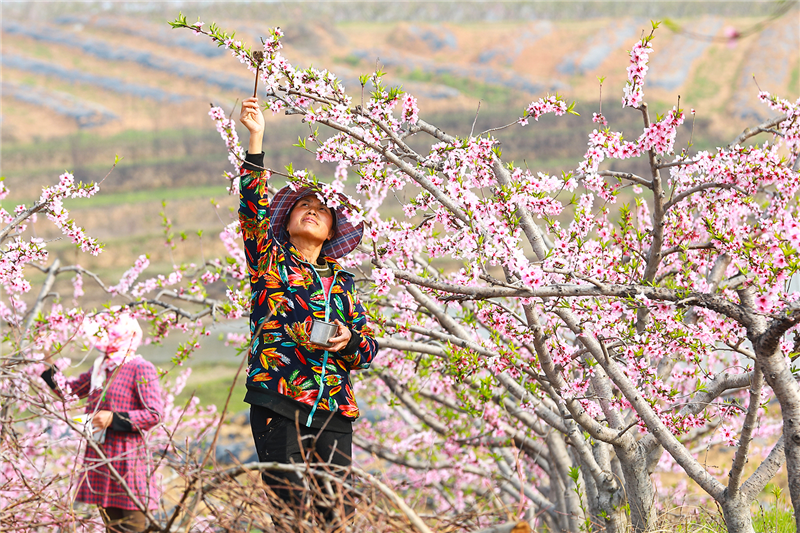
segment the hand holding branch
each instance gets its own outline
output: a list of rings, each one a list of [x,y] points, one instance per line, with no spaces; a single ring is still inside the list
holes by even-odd
[[[257,97],[251,97],[243,100],[240,116],[241,123],[248,129],[250,136],[248,147],[248,152],[252,154],[257,154],[262,152],[262,145],[265,122]]]

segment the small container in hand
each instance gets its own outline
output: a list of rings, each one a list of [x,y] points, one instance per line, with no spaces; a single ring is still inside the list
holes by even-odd
[[[81,414],[73,417],[72,420],[83,426],[84,431],[89,434],[94,441],[100,444],[104,444],[107,429],[97,429],[92,426],[92,419],[91,415],[85,414]]]
[[[314,320],[312,326],[310,337],[310,343],[320,346],[327,347],[333,346],[328,340],[335,335],[338,329],[338,324],[319,320]]]

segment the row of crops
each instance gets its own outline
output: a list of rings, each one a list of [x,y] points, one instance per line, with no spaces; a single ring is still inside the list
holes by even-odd
[[[252,79],[245,75],[221,75],[205,62],[227,53],[206,39],[175,31],[151,21],[138,20],[134,25],[127,18],[67,16],[55,19],[56,25],[26,24],[5,20],[1,26],[5,35],[24,37],[45,44],[68,48],[105,62],[137,65],[146,69],[197,82],[200,89],[187,94],[154,86],[140,76],[132,83],[123,77],[88,72],[51,58],[31,58],[27,52],[2,55],[3,68],[44,76],[66,83],[97,87],[109,92],[162,102],[178,102],[201,96],[208,87],[239,95],[252,92]],[[463,57],[456,34],[444,25],[409,25],[404,27],[401,44],[393,48],[353,49],[348,56],[371,65],[378,56],[382,64],[400,69],[404,88],[424,98],[445,99],[460,95],[458,80],[473,80],[490,87],[499,87],[530,96],[568,89],[567,77],[600,73],[601,65],[613,54],[627,47],[649,23],[645,18],[624,17],[611,21],[585,38],[576,52],[565,53],[557,63],[553,78],[533,80],[508,67],[514,64],[525,50],[530,50],[556,29],[551,21],[533,21],[485,49],[469,64],[436,61],[425,55],[414,55],[402,52],[408,44],[418,51],[420,46],[442,59],[442,54]],[[778,91],[786,86],[791,69],[790,58],[796,57],[800,44],[797,25],[787,19],[770,26],[759,35],[740,71],[734,106],[737,117],[763,116],[765,110],[756,100],[752,75],[765,84],[764,89]],[[651,73],[647,83],[674,92],[687,83],[698,61],[708,49],[710,41],[667,32],[656,44],[656,51],[651,58]],[[88,33],[86,29],[99,30],[101,34],[126,35],[170,49],[172,53],[112,44],[103,38]],[[719,16],[708,16],[686,25],[685,30],[710,37],[720,33],[725,21]],[[336,68],[342,80],[351,91],[359,89],[358,72]],[[559,53],[557,49],[547,48],[547,54]],[[318,49],[325,45],[310,40]],[[437,82],[448,79],[449,86]],[[343,47],[349,46],[345,37]]]
[[[154,70],[202,82],[226,91],[242,93],[252,89],[252,81],[246,77],[231,75],[221,76],[206,66],[181,58],[156,54],[143,50],[122,46],[114,46],[103,40],[83,37],[73,32],[67,32],[51,26],[43,26],[25,25],[12,22],[4,22],[2,26],[4,33],[11,35],[19,35],[43,42],[77,49],[83,53],[110,62],[130,62]],[[120,85],[128,83],[124,80],[118,80]]]
[[[351,52],[351,56],[368,62],[378,56],[383,65],[402,69],[409,73],[421,73],[428,76],[435,77],[473,79],[490,86],[498,86],[528,94],[537,94],[547,91],[559,91],[565,89],[567,85],[557,80],[550,80],[542,82],[535,82],[522,77],[514,71],[486,66],[475,65],[443,64],[425,58],[398,54],[392,51],[384,50],[359,50]]]
[[[89,128],[102,125],[117,118],[115,114],[103,106],[77,98],[70,94],[64,92],[18,84],[4,80],[1,85],[3,95],[10,96],[38,107],[44,107],[58,114],[74,119],[79,128]]]
[[[25,72],[56,78],[63,82],[78,83],[93,86],[119,94],[163,102],[176,103],[190,99],[188,95],[182,95],[145,85],[131,83],[119,78],[92,74],[81,70],[68,68],[56,63],[47,62],[16,54],[4,54],[1,61],[4,68],[10,68]]]
[[[165,25],[157,27],[145,24],[131,25],[117,17],[104,16],[100,17],[76,16],[63,16],[56,18],[53,22],[59,25],[81,29],[87,25],[96,28],[130,36],[143,38],[149,41],[174,48],[179,48],[200,56],[208,58],[215,58],[226,54],[225,49],[214,45],[211,41],[197,38],[184,32],[176,32]]]

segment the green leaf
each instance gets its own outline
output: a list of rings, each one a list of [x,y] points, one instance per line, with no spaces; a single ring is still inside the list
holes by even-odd
[[[666,27],[671,30],[675,32],[679,32],[681,29],[680,25],[673,21],[672,19],[666,18],[663,22]],[[651,20],[651,24],[655,24],[652,22]],[[654,26],[654,30],[656,26]]]
[[[568,107],[566,112],[576,116],[580,116],[580,114],[578,112],[574,111],[575,104],[574,100]]]
[[[580,467],[576,466],[577,467],[570,467],[569,472],[569,476],[573,481],[577,483],[578,480]]]

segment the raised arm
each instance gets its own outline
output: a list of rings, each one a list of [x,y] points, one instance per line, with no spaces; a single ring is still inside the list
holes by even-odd
[[[255,292],[259,279],[259,270],[260,260],[269,243],[269,201],[267,195],[267,174],[263,169],[263,157],[262,146],[264,127],[264,119],[256,98],[249,98],[243,101],[240,120],[249,132],[248,152],[241,170],[239,218],[252,289]]]
[[[256,97],[253,97],[243,100],[240,116],[241,123],[248,129],[249,133],[248,153],[253,154],[258,154],[262,153],[262,149],[263,135],[265,127],[265,121]]]

